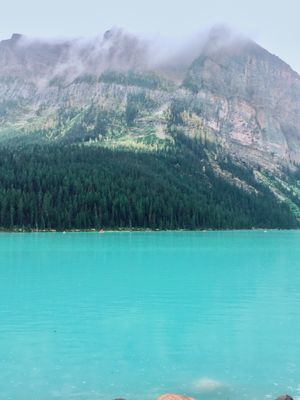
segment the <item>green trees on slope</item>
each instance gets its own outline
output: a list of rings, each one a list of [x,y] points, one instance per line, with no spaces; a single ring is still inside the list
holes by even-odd
[[[27,229],[67,229],[132,228],[172,229],[223,228],[250,228],[254,227],[287,228],[297,227],[297,222],[284,204],[278,203],[272,194],[256,182],[251,172],[234,166],[236,175],[241,174],[244,179],[255,185],[260,194],[250,194],[217,177],[209,165],[201,146],[179,138],[180,142],[176,148],[158,153],[147,153],[124,151],[113,151],[99,147],[67,145],[26,146],[22,148],[0,148],[0,227],[10,229],[20,227]],[[226,168],[234,168],[228,163]]]

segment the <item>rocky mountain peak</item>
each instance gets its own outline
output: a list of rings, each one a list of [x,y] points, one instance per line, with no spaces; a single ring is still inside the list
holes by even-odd
[[[273,164],[294,161],[300,162],[300,76],[283,61],[249,39],[235,36],[225,29],[219,27],[212,30],[207,41],[191,64],[180,71],[181,80],[177,79],[170,83],[166,82],[177,65],[169,65],[163,72],[163,77],[159,76],[159,70],[151,69],[149,61],[149,48],[145,41],[120,29],[111,29],[93,40],[44,41],[30,40],[19,34],[13,34],[11,38],[0,42],[0,100],[4,105],[2,125],[9,123],[11,127],[17,121],[22,120],[22,124],[29,130],[27,120],[35,120],[35,129],[54,129],[60,110],[71,108],[74,115],[92,104],[113,116],[114,120],[105,120],[108,131],[117,118],[122,132],[129,106],[132,117],[131,123],[143,135],[147,124],[160,139],[166,137],[170,124],[167,120],[174,109],[187,114],[175,116],[174,121],[181,122],[181,130],[188,136],[201,136],[204,131],[209,133],[211,139],[219,143],[232,155],[245,159],[251,163],[262,164],[271,168]],[[7,104],[15,103],[19,106],[13,109]]]

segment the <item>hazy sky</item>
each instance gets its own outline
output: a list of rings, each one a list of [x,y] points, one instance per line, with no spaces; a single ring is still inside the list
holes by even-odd
[[[81,36],[88,37],[95,36],[114,26],[120,26],[131,32],[160,35],[164,37],[183,38],[214,25],[223,23],[249,36],[265,47],[285,60],[300,73],[300,0],[204,0],[73,0],[0,0],[0,40],[9,37],[14,32],[36,37],[76,37]]]

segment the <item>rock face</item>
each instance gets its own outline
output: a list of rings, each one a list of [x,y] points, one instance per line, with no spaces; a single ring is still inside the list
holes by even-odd
[[[300,162],[300,77],[287,64],[252,41],[239,39],[229,39],[222,34],[212,34],[198,57],[183,73],[182,82],[173,82],[166,69],[162,75],[159,69],[150,66],[147,46],[138,38],[118,30],[109,32],[94,42],[71,41],[59,42],[31,41],[18,34],[13,34],[11,39],[0,42],[0,141],[15,135],[32,134],[35,138],[59,139],[69,137],[70,141],[79,139],[82,131],[82,140],[113,140],[114,143],[137,140],[149,143],[149,131],[156,142],[172,141],[172,132],[179,131],[190,137],[197,137],[214,142],[235,158],[270,169],[277,165]],[[99,112],[105,120],[99,124]]]
[[[215,123],[215,132],[228,144],[232,151],[244,154],[247,152],[250,157],[274,155],[285,160],[300,160],[300,77],[288,65],[253,42],[249,41],[237,41],[219,46],[214,43],[208,43],[201,56],[192,65],[185,80],[185,86],[195,92],[197,97],[202,104],[203,118],[210,124]]]

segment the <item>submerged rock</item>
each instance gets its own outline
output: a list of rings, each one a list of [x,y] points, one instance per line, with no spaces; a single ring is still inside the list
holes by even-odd
[[[226,389],[227,387],[225,384],[219,381],[213,379],[207,378],[201,378],[195,382],[193,386],[194,390],[198,392],[199,393],[206,393],[218,391]]]

